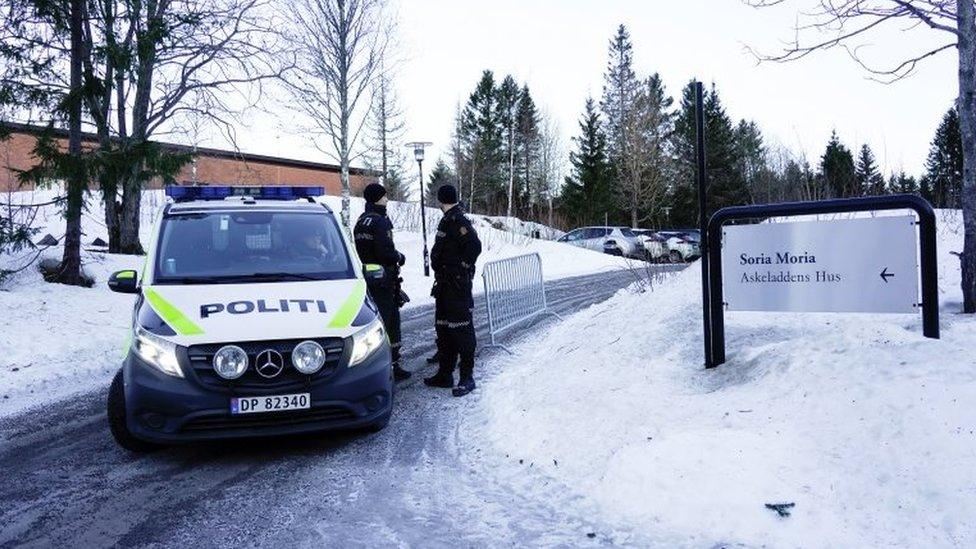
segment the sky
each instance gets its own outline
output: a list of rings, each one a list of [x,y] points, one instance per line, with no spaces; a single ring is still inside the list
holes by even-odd
[[[587,96],[600,97],[609,41],[621,23],[628,27],[634,47],[634,66],[639,76],[659,72],[674,97],[691,78],[715,84],[730,116],[756,120],[769,143],[782,145],[805,155],[815,166],[833,129],[852,150],[869,143],[884,174],[902,170],[920,175],[934,130],[956,95],[955,50],[925,61],[911,77],[893,84],[877,83],[842,50],[824,51],[792,63],[758,63],[747,47],[773,54],[792,36],[798,10],[810,4],[804,0],[794,0],[776,8],[757,10],[737,0],[512,0],[390,0],[398,21],[398,74],[395,85],[406,117],[407,139],[434,142],[427,159],[434,160],[446,150],[457,104],[465,102],[484,69],[493,70],[499,82],[507,73],[529,86],[537,105],[557,120],[567,153]],[[238,137],[241,150],[330,162],[305,136],[293,130],[288,117],[260,116]],[[859,43],[866,58],[884,62],[900,61],[904,53],[946,41],[942,32],[892,26]]]

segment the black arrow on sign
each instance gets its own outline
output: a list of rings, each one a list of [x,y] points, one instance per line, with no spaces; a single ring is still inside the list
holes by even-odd
[[[895,275],[891,273],[887,273],[887,269],[886,266],[880,274],[881,278],[883,279],[885,283],[888,283],[888,278],[890,277],[894,277]]]

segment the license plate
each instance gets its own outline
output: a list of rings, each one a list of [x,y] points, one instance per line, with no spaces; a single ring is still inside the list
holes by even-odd
[[[293,410],[310,408],[310,398],[309,393],[302,393],[298,394],[279,395],[255,397],[236,397],[231,399],[230,406],[231,414],[243,414]]]

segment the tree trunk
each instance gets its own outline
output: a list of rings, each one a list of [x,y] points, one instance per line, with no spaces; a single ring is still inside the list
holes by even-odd
[[[120,253],[121,249],[120,237],[121,239],[119,212],[120,208],[118,203],[117,182],[104,182],[102,186],[103,188],[103,199],[106,228],[108,236],[109,248],[109,253]],[[116,185],[109,190],[108,185]],[[103,178],[108,177],[103,174]]]
[[[348,232],[351,226],[350,221],[351,216],[350,211],[350,184],[349,161],[345,154],[343,156],[341,166],[341,195],[342,197],[341,218],[344,227]]]
[[[120,253],[126,254],[141,255],[145,253],[139,238],[142,182],[138,179],[141,166],[133,169],[125,178],[123,182],[123,188],[119,229],[119,243]]]
[[[963,196],[964,246],[961,258],[962,286],[965,313],[976,313],[976,170],[976,110],[976,24],[973,0],[957,0],[958,27],[959,85],[958,108],[963,151]]]
[[[70,11],[71,50],[70,69],[69,131],[68,151],[71,160],[70,173],[67,182],[66,229],[63,256],[56,279],[60,283],[81,286],[84,282],[81,272],[80,250],[81,244],[81,215],[83,207],[86,182],[81,163],[81,121],[82,99],[80,95],[82,81],[82,33],[84,0],[71,0]]]

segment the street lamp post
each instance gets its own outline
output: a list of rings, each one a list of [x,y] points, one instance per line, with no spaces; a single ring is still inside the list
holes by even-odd
[[[414,151],[414,156],[417,161],[420,179],[420,205],[422,225],[423,253],[424,276],[430,277],[430,267],[427,240],[425,202],[425,185],[423,177],[422,163],[424,159],[425,148],[433,144],[429,142],[413,142],[406,145],[408,147],[412,147]]]

